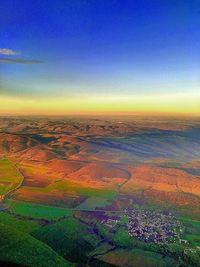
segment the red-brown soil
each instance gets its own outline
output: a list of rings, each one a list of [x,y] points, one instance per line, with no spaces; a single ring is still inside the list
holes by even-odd
[[[129,177],[129,173],[126,171],[122,169],[114,167],[113,166],[109,164],[99,163],[91,163],[83,167],[79,170],[67,176],[67,180],[69,180],[78,183],[83,186],[87,187],[96,188],[106,188],[108,189],[115,188],[125,182]]]
[[[123,186],[123,190],[129,192],[134,191],[134,187],[148,188],[160,191],[171,192],[179,192],[191,193],[195,195],[200,196],[200,177],[189,174],[181,170],[173,168],[165,168],[157,167],[143,166],[139,166],[131,169],[132,175],[130,180]]]
[[[35,143],[31,138],[24,136],[15,134],[1,133],[0,134],[0,155],[5,155],[14,153],[19,152],[28,148],[32,147]]]

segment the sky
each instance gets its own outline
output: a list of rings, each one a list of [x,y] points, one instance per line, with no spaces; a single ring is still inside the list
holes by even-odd
[[[0,114],[40,115],[91,114],[129,114],[137,112],[146,113],[183,113],[200,114],[200,0],[103,0],[12,0],[7,0],[1,2],[0,31]]]

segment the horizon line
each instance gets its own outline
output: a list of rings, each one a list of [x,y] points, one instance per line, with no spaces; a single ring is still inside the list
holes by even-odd
[[[100,116],[106,116],[111,117],[120,116],[124,117],[135,116],[158,116],[156,117],[168,116],[177,117],[175,116],[184,117],[200,117],[200,112],[155,112],[151,112],[145,111],[147,112],[115,112],[111,113],[107,112],[99,112],[95,113],[87,112],[78,112],[76,113],[72,112],[60,114],[55,114],[47,113],[43,114],[39,113],[31,114],[25,114],[27,115],[20,113],[0,113],[0,117],[2,118],[5,117],[62,117],[79,116],[83,117],[88,116],[93,116],[91,117]]]

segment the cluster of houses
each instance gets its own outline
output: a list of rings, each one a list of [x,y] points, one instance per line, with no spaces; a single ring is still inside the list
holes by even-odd
[[[137,209],[129,207],[125,209],[123,213],[117,216],[110,216],[102,220],[101,223],[105,226],[109,227],[111,230],[115,231],[120,225],[127,229],[128,233],[131,237],[135,237],[146,242],[158,244],[172,243],[173,242],[186,243],[187,241],[181,239],[181,235],[183,231],[181,224],[170,212],[162,212],[164,213],[149,210]],[[122,225],[122,220],[124,223]]]
[[[126,208],[125,213],[128,217],[128,221],[127,226],[129,235],[137,238],[146,242],[150,242],[158,244],[163,243],[180,242],[180,235],[183,230],[179,221],[170,213],[166,214],[148,210],[141,210]]]
[[[121,216],[111,216],[111,217],[103,219],[101,222],[104,226],[106,226],[112,229],[117,225],[121,218]]]

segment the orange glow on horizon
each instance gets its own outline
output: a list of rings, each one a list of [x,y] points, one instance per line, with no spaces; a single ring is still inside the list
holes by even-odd
[[[93,114],[120,114],[129,115],[135,113],[149,113],[178,114],[200,114],[200,95],[175,94],[173,95],[131,95],[126,97],[121,95],[115,96],[99,96],[77,97],[45,98],[25,98],[4,96],[0,98],[0,115],[48,115]]]

